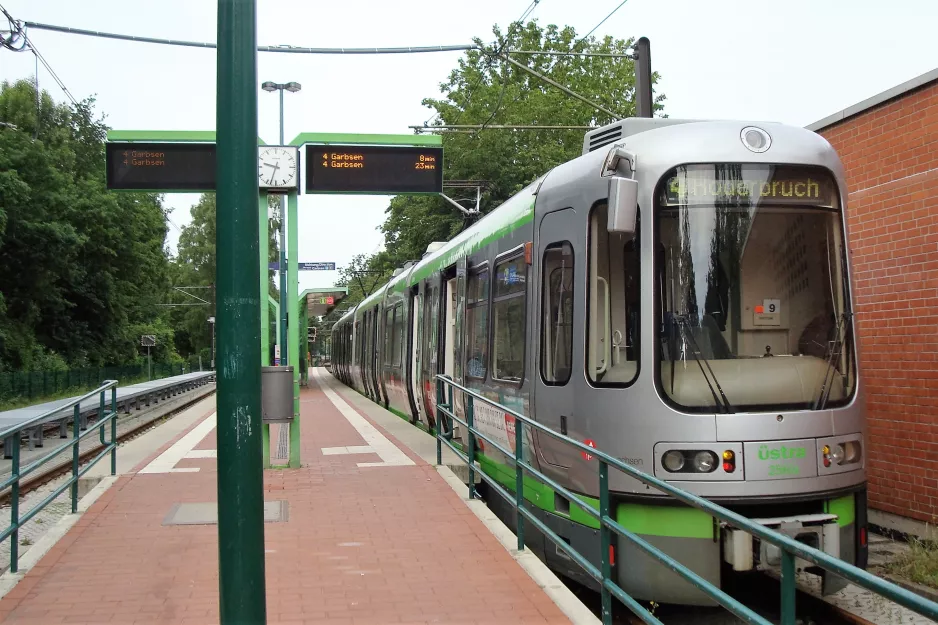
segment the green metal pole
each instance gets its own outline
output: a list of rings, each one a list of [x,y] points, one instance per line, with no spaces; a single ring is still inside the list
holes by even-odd
[[[795,558],[793,554],[782,549],[781,560],[781,599],[780,603],[781,615],[780,625],[795,625],[795,610],[796,606],[795,602],[796,592],[795,567]]]
[[[216,226],[217,270],[217,453],[220,623],[265,625],[266,613],[260,377],[260,308],[265,302],[258,295],[259,230],[258,226],[257,127],[256,0],[218,0],[217,59],[217,221]]]
[[[603,519],[611,515],[611,510],[609,492],[608,465],[604,461],[600,460],[599,474],[601,539],[601,569],[602,573],[601,594],[601,612],[604,625],[612,625],[612,596],[605,584],[612,578],[612,569],[610,553],[611,542],[611,532]]]
[[[116,475],[116,450],[117,446],[116,442],[117,434],[117,411],[116,384],[111,390],[111,412],[113,413],[111,417],[111,443],[113,446],[111,452],[111,474],[112,476]]]
[[[262,303],[260,327],[261,335],[261,365],[270,366],[269,348],[270,344],[269,327],[269,310],[268,299],[270,295],[269,286],[269,267],[268,230],[269,226],[268,215],[268,199],[266,193],[259,194],[258,213],[259,239],[259,268],[260,272],[259,295]]]
[[[436,427],[436,446],[437,454],[436,465],[439,466],[442,464],[442,435],[439,427]],[[436,379],[436,400],[437,412],[439,412],[439,405],[443,403],[444,392],[443,389],[443,383],[440,379]]]
[[[299,417],[300,403],[299,399],[300,327],[297,321],[299,317],[298,252],[298,197],[296,192],[289,194],[287,198],[288,212],[287,228],[288,244],[288,252],[287,263],[288,267],[287,294],[286,303],[288,307],[288,344],[287,348],[289,359],[288,363],[294,367],[294,419],[289,428],[290,443],[289,458],[289,465],[292,469],[301,467],[300,450],[300,424]]]
[[[11,516],[11,523],[15,530],[11,533],[10,553],[10,570],[13,574],[18,572],[19,520],[20,476],[20,449],[21,443],[19,434],[15,434],[13,438],[12,451],[11,474],[14,480],[11,486],[11,496],[10,500]]]
[[[267,294],[269,305],[273,307],[275,315],[276,334],[277,338],[281,336],[281,328],[280,305],[278,300]],[[278,338],[274,343],[281,346],[281,358],[283,357],[284,353],[283,345],[280,343]],[[281,359],[281,365],[285,364]],[[268,355],[268,363],[269,361],[269,353]]]
[[[79,450],[79,446],[78,439],[80,435],[80,404],[76,404],[74,408],[73,415],[72,468],[72,480],[70,488],[71,502],[71,514],[77,513],[78,491]]]
[[[524,549],[524,531],[525,521],[521,510],[524,505],[524,494],[523,469],[521,462],[523,459],[523,437],[524,425],[515,420],[515,459],[516,481],[516,500],[517,514],[516,525],[517,549],[520,551]]]

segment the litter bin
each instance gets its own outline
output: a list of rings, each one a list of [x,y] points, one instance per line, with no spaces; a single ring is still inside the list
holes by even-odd
[[[267,423],[288,423],[292,421],[294,416],[293,376],[294,372],[293,366],[267,366],[261,368],[262,378],[262,422]]]

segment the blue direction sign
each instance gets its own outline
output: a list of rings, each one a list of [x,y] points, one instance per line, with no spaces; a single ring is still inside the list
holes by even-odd
[[[337,265],[333,262],[301,262],[297,264],[299,270],[322,271],[334,271]]]
[[[273,262],[269,262],[268,266],[269,270],[279,270],[279,262],[275,261]]]

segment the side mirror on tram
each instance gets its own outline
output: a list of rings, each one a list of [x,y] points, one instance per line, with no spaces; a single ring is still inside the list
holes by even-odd
[[[634,234],[638,207],[637,201],[638,195],[638,182],[634,179],[617,176],[612,176],[609,181],[608,212],[607,227],[608,231],[627,234]]]

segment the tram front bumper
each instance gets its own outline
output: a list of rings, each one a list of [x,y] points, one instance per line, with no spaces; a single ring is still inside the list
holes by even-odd
[[[819,550],[835,558],[841,558],[841,536],[836,514],[809,514],[790,517],[756,518],[750,520]],[[724,559],[735,571],[747,571],[755,569],[772,568],[779,566],[781,561],[781,549],[750,534],[743,530],[723,525],[723,549]],[[814,565],[796,557],[796,569],[806,569]]]

